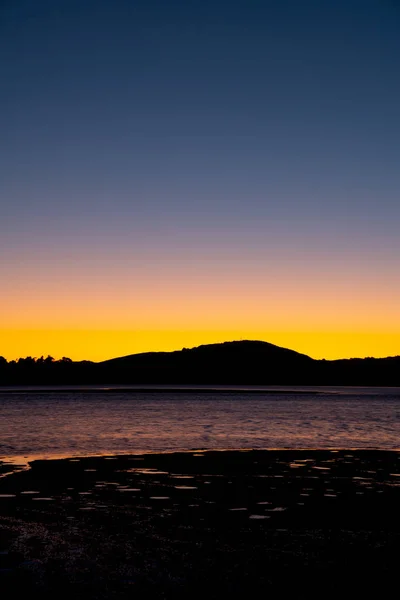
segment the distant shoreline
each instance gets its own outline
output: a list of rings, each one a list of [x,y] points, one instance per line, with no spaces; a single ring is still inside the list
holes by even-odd
[[[337,395],[346,394],[378,395],[378,390],[382,390],[386,393],[391,392],[395,395],[400,394],[400,386],[357,386],[353,385],[333,386],[328,385],[304,386],[262,386],[196,385],[129,385],[125,386],[113,385],[94,384],[90,385],[30,386],[0,386],[0,394],[15,393],[26,393],[30,394],[41,393],[69,393],[73,392],[96,393],[148,393],[161,394],[167,392],[175,393],[220,394],[240,395],[244,393],[253,394],[265,394],[272,395],[277,394],[298,395]]]

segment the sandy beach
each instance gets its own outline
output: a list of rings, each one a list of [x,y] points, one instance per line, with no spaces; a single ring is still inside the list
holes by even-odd
[[[365,450],[261,450],[243,451],[237,450],[64,459],[32,462],[29,469],[0,478],[0,589],[47,598],[62,597],[87,598],[161,598],[200,597],[217,598],[254,591],[259,595],[270,593],[295,593],[301,596],[336,595],[345,590],[360,593],[381,593],[397,583],[397,562],[400,537],[400,452]],[[2,464],[2,473],[13,468]]]

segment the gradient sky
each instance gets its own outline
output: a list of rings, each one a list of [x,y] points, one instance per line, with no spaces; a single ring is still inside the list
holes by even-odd
[[[0,354],[10,359],[25,355],[99,359],[148,350],[166,350],[231,339],[262,339],[318,357],[381,356],[400,354],[400,4],[395,0],[3,0],[0,4]]]

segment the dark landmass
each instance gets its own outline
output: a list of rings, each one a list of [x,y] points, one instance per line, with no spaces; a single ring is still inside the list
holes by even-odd
[[[30,469],[0,478],[0,589],[5,598],[24,597],[48,600],[56,598],[102,599],[153,598],[186,598],[269,597],[355,597],[383,597],[397,589],[400,524],[398,509],[400,498],[400,452],[365,450],[309,450],[241,451],[237,450],[69,459],[33,462]]]
[[[400,357],[329,360],[316,360],[302,354],[261,341],[239,341],[200,346],[196,348],[170,352],[143,353],[114,359],[98,363],[88,361],[74,362],[67,358],[56,361],[50,357],[37,359],[30,357],[8,362],[0,356],[0,385],[73,385],[96,384],[197,384],[220,385],[339,385],[380,386],[400,386]]]

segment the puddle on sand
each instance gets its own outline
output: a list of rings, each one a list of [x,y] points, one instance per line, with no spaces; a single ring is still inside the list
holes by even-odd
[[[169,471],[164,471],[153,469],[145,469],[134,468],[123,472],[128,473],[133,473],[143,475],[169,475]]]
[[[330,467],[313,466],[312,469],[317,470],[326,471],[330,470]]]
[[[31,499],[33,500],[31,501],[43,501],[47,502],[50,501],[54,501],[54,498],[48,497],[36,497]]]
[[[150,496],[149,499],[154,500],[168,500],[171,498],[168,496]],[[144,507],[147,508],[149,507]]]

